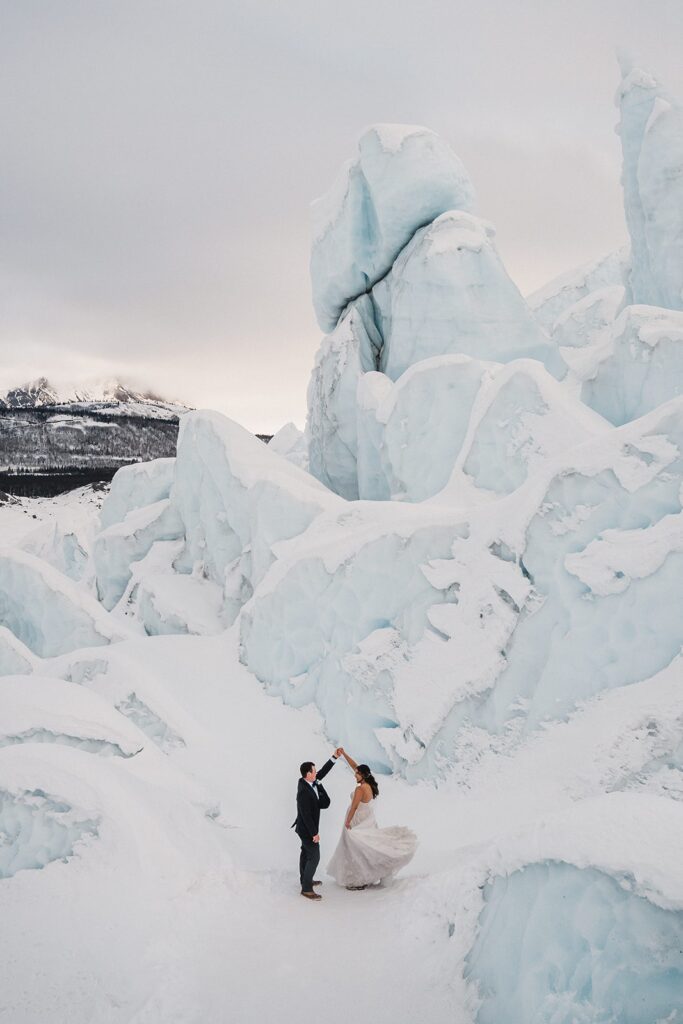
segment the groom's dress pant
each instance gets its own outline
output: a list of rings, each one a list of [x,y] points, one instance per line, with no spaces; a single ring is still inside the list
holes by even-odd
[[[315,843],[309,838],[300,835],[301,843],[300,866],[300,871],[301,889],[305,892],[311,892],[313,889],[313,881],[320,859],[320,850],[319,843]]]

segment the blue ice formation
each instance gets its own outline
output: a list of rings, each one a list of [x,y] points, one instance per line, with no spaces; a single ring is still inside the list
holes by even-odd
[[[78,841],[87,836],[98,836],[98,824],[95,820],[78,818],[71,806],[63,801],[51,797],[41,790],[28,791],[18,794],[0,790],[0,879],[11,877],[21,870],[42,868],[53,861],[66,859],[71,856]]]
[[[466,437],[474,404],[485,376],[493,374],[499,365],[461,356],[444,356],[418,361],[395,382],[379,372],[365,374],[358,391],[358,427],[359,437],[357,470],[359,491],[362,498],[381,500],[392,497],[415,502],[435,495],[446,485]],[[433,430],[434,422],[441,424],[438,433]]]
[[[485,890],[485,907],[480,917],[477,938],[467,957],[466,976],[478,989],[480,1005],[476,1017],[477,1024],[617,1024],[652,1024],[656,1021],[683,1021],[683,914],[664,909],[630,891],[626,880],[619,881],[601,871],[553,861],[530,865],[506,877],[497,877]]]
[[[397,462],[390,429],[383,429],[390,385],[364,377],[379,372],[398,385],[409,371],[438,357],[464,355],[476,360],[505,364],[522,358],[536,361],[565,386],[565,405],[578,398],[616,426],[634,420],[681,393],[683,371],[679,313],[683,305],[683,112],[651,76],[625,63],[620,92],[624,202],[631,245],[548,284],[526,303],[507,274],[496,251],[492,226],[475,216],[459,184],[448,208],[440,209],[433,196],[448,197],[448,189],[434,189],[434,151],[447,152],[431,133],[411,128],[372,129],[361,138],[359,161],[346,167],[340,180],[318,210],[323,228],[312,244],[313,298],[321,323],[331,331],[318,352],[309,388],[307,434],[311,473],[343,498],[425,500],[440,490],[435,482],[406,483]],[[429,433],[438,467],[432,475],[443,487],[463,458],[455,440],[441,444],[443,383],[436,372],[420,376],[424,402],[435,407],[430,423],[420,423],[417,433],[403,420],[400,463],[422,461]],[[502,487],[492,488],[483,481],[495,479],[497,467],[486,467],[485,461],[470,458],[483,489],[509,491],[527,476],[517,471]],[[492,437],[494,449],[501,449],[510,420],[499,416]],[[454,171],[435,180],[463,183],[445,156],[437,166]],[[520,393],[513,419],[524,413],[525,396]],[[376,153],[381,153],[387,176],[377,172]],[[445,419],[465,419],[465,406]],[[360,180],[373,199],[361,200]],[[366,156],[373,171],[363,178]],[[435,386],[432,396],[425,395],[428,380]]]
[[[123,521],[130,512],[168,498],[174,474],[175,458],[164,458],[122,467],[115,475],[101,509],[100,522],[103,529]]]
[[[145,557],[156,542],[179,539],[183,530],[176,510],[167,497],[141,508],[133,508],[121,522],[115,522],[99,533],[95,540],[93,553],[96,572],[98,597],[106,609],[111,610],[123,596],[131,576],[133,564]]]
[[[616,319],[627,304],[627,288],[623,285],[616,284],[597,288],[564,309],[551,326],[551,336],[553,343],[557,345],[570,368],[574,367],[574,359],[582,358],[574,353],[568,353],[566,349],[596,348],[600,344],[606,332],[610,331]]]
[[[539,307],[556,315],[550,340],[541,330],[497,258],[489,227],[466,210],[445,210],[412,230],[383,278],[351,300],[318,353],[309,389],[309,475],[218,414],[196,413],[184,417],[166,508],[178,519],[176,540],[154,539],[155,503],[131,511],[100,533],[101,594],[119,592],[135,574],[141,621],[148,632],[217,631],[239,618],[241,660],[267,687],[292,705],[317,704],[330,737],[367,752],[369,763],[414,778],[433,778],[458,759],[463,729],[475,726],[497,736],[518,735],[569,715],[582,699],[648,679],[673,661],[681,647],[682,481],[681,312],[633,303],[622,255],[599,264],[544,298]],[[191,625],[156,597],[173,590],[188,596],[199,611]],[[418,153],[425,137],[409,129],[399,151]],[[147,562],[167,544],[163,573]],[[549,370],[560,358],[567,371],[561,380]]]
[[[346,499],[359,498],[357,466],[358,448],[356,405],[358,387],[365,374],[376,369],[381,348],[381,337],[375,325],[371,299],[364,294],[350,306],[335,329],[324,340],[317,354],[308,389],[308,448],[310,472],[330,489]]]
[[[622,179],[626,219],[631,239],[631,269],[630,282],[633,303],[683,310],[683,159],[683,109],[666,92],[654,77],[622,58],[623,78],[616,96],[621,113],[619,128],[623,153]]]
[[[452,209],[473,210],[474,192],[466,172],[457,156],[435,133],[418,126],[379,124],[367,129],[359,139],[357,158],[343,165],[339,177],[329,192],[313,204],[314,240],[311,257],[314,308],[321,328],[326,331],[334,330],[344,309],[350,302],[366,292],[389,271],[396,257],[418,228],[430,223],[441,213]]]
[[[683,594],[678,583],[683,566],[683,398],[677,398],[620,431],[608,430],[541,466],[499,506],[495,502],[468,511],[390,503],[360,504],[356,510],[323,515],[309,541],[279,558],[241,616],[242,658],[271,691],[296,706],[314,701],[323,714],[328,734],[366,751],[378,769],[399,771],[412,778],[438,776],[443,765],[457,762],[461,729],[469,723],[500,734],[515,720],[531,731],[544,721],[564,719],[582,699],[653,676],[675,658],[683,641]],[[505,481],[506,460],[503,453],[498,474]]]
[[[436,495],[448,486],[449,499],[458,502],[489,493],[511,493],[525,481],[530,472],[558,453],[607,429],[609,425],[561,387],[536,359],[520,359],[504,364],[476,360],[464,355],[431,357],[415,363],[394,383],[378,372],[365,374],[359,383],[357,420],[358,440],[357,474],[360,498],[420,501]]]
[[[493,228],[486,222],[464,212],[450,210],[416,233],[397,258],[391,271],[372,291],[377,324],[384,341],[379,368],[394,381],[417,361],[434,356],[461,353],[476,358],[504,362],[521,357],[537,358],[560,377],[563,369],[555,348],[550,345],[516,286],[507,274],[495,248]]]
[[[26,645],[20,641],[11,630],[4,625],[0,625],[0,676],[19,674],[31,674],[34,666],[35,657]]]
[[[401,661],[408,670],[410,653],[427,632],[434,635],[429,619],[430,609],[445,602],[457,601],[456,589],[436,587],[420,569],[433,559],[447,558],[461,528],[447,523],[390,527],[370,521],[356,521],[354,533],[343,529],[341,516],[324,531],[337,539],[290,563],[275,567],[273,581],[244,609],[241,619],[242,659],[270,691],[296,707],[316,702],[331,733],[345,737],[350,749],[362,749],[367,762],[386,772],[390,761],[380,739],[382,731],[400,728],[394,703],[394,670]]]
[[[269,450],[267,446],[237,424],[216,413],[188,413],[181,421],[171,503],[181,522],[182,550],[173,562],[173,570],[218,584],[223,594],[225,623],[231,623],[276,559],[276,545],[301,535],[323,510],[335,507],[342,502],[307,472]]]
[[[114,623],[94,598],[67,577],[41,559],[22,551],[6,550],[0,554],[0,623],[10,630],[17,639],[38,657],[50,657],[88,646],[104,645],[122,638],[128,631],[124,623]]]
[[[683,394],[683,312],[633,305],[627,307],[614,323],[611,329],[591,351],[586,352],[587,360],[578,376],[583,379],[581,399],[616,426],[635,420],[670,399]]]
[[[116,705],[116,710],[126,717],[165,752],[185,746],[185,741],[158,715],[141,700],[135,692],[131,692]]]
[[[419,429],[426,398],[419,392],[424,377],[429,401],[440,392],[428,378],[435,367],[445,384],[441,409],[446,437],[467,431],[457,477],[449,482],[438,504],[373,501],[347,502],[219,414],[193,413],[184,418],[170,500],[183,527],[165,576],[154,580],[154,587],[171,591],[181,579],[193,585],[193,599],[218,601],[225,626],[239,616],[241,659],[270,691],[294,706],[317,704],[329,736],[367,753],[368,763],[415,778],[433,778],[458,759],[462,729],[469,724],[502,735],[510,726],[531,731],[545,721],[566,718],[583,698],[649,678],[674,660],[683,642],[682,566],[683,397],[673,399],[637,421],[616,429],[581,405],[563,404],[563,388],[534,360],[519,360],[502,367],[459,357],[445,357],[416,366],[393,385],[384,374],[369,372],[361,392],[370,427],[382,410],[390,441],[384,450],[374,445],[374,471],[389,490],[398,478],[415,491],[440,484]],[[415,460],[402,455],[401,428],[405,420],[415,438]],[[174,621],[159,607],[151,633],[175,632]],[[506,419],[516,450],[503,443],[497,425]],[[452,369],[456,386],[469,379],[470,393],[449,389]],[[559,438],[566,447],[541,451]],[[395,462],[382,462],[386,450]]]
[[[625,247],[559,276],[528,297],[527,301],[541,327],[548,333],[552,332],[558,319],[572,307],[597,291],[608,288],[619,287],[626,290],[630,271],[630,249]],[[626,297],[630,302],[630,291]]]
[[[316,358],[309,387],[307,432],[310,471],[329,488],[347,499],[380,494],[367,488],[367,469],[360,470],[364,483],[359,482],[359,461],[366,466],[375,456],[359,449],[359,429],[362,444],[364,411],[358,395],[364,375],[380,370],[393,382],[422,361],[441,356],[466,355],[474,359],[506,362],[523,357],[535,359],[559,378],[567,371],[556,346],[550,343],[506,271],[495,249],[493,228],[464,210],[449,210],[414,232],[386,273],[368,292],[352,302],[333,331],[324,339]],[[442,467],[442,475],[447,477],[450,466]]]

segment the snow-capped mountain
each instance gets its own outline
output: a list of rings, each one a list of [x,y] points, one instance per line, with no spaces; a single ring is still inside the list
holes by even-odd
[[[149,391],[140,391],[116,378],[110,378],[89,384],[55,386],[44,376],[11,388],[0,395],[0,409],[30,409],[59,406],[106,406],[109,410],[127,414],[144,415],[172,419],[187,411],[187,407],[174,401],[168,401]]]
[[[8,390],[0,397],[0,408],[27,408],[58,404],[61,400],[55,388],[53,388],[45,377],[40,377],[35,380]]]
[[[29,495],[48,495],[92,481],[109,479],[122,465],[171,456],[175,450],[180,417],[188,411],[185,406],[160,399],[149,392],[142,393],[113,378],[87,387],[76,386],[56,387],[42,377],[23,385],[9,389],[0,399],[0,490]]]

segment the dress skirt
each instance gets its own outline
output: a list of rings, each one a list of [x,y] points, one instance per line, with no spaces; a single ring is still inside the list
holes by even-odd
[[[343,886],[365,886],[392,877],[411,860],[417,847],[417,837],[409,828],[399,826],[379,828],[376,822],[373,806],[374,801],[359,804],[349,829],[343,828],[338,844],[327,867],[328,874]]]

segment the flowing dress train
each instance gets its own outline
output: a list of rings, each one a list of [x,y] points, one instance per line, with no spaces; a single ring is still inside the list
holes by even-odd
[[[375,818],[373,799],[366,803],[359,803],[349,829],[343,827],[340,839],[327,867],[327,873],[343,886],[365,886],[392,877],[413,858],[417,845],[417,837],[410,829],[400,826],[379,828]]]

